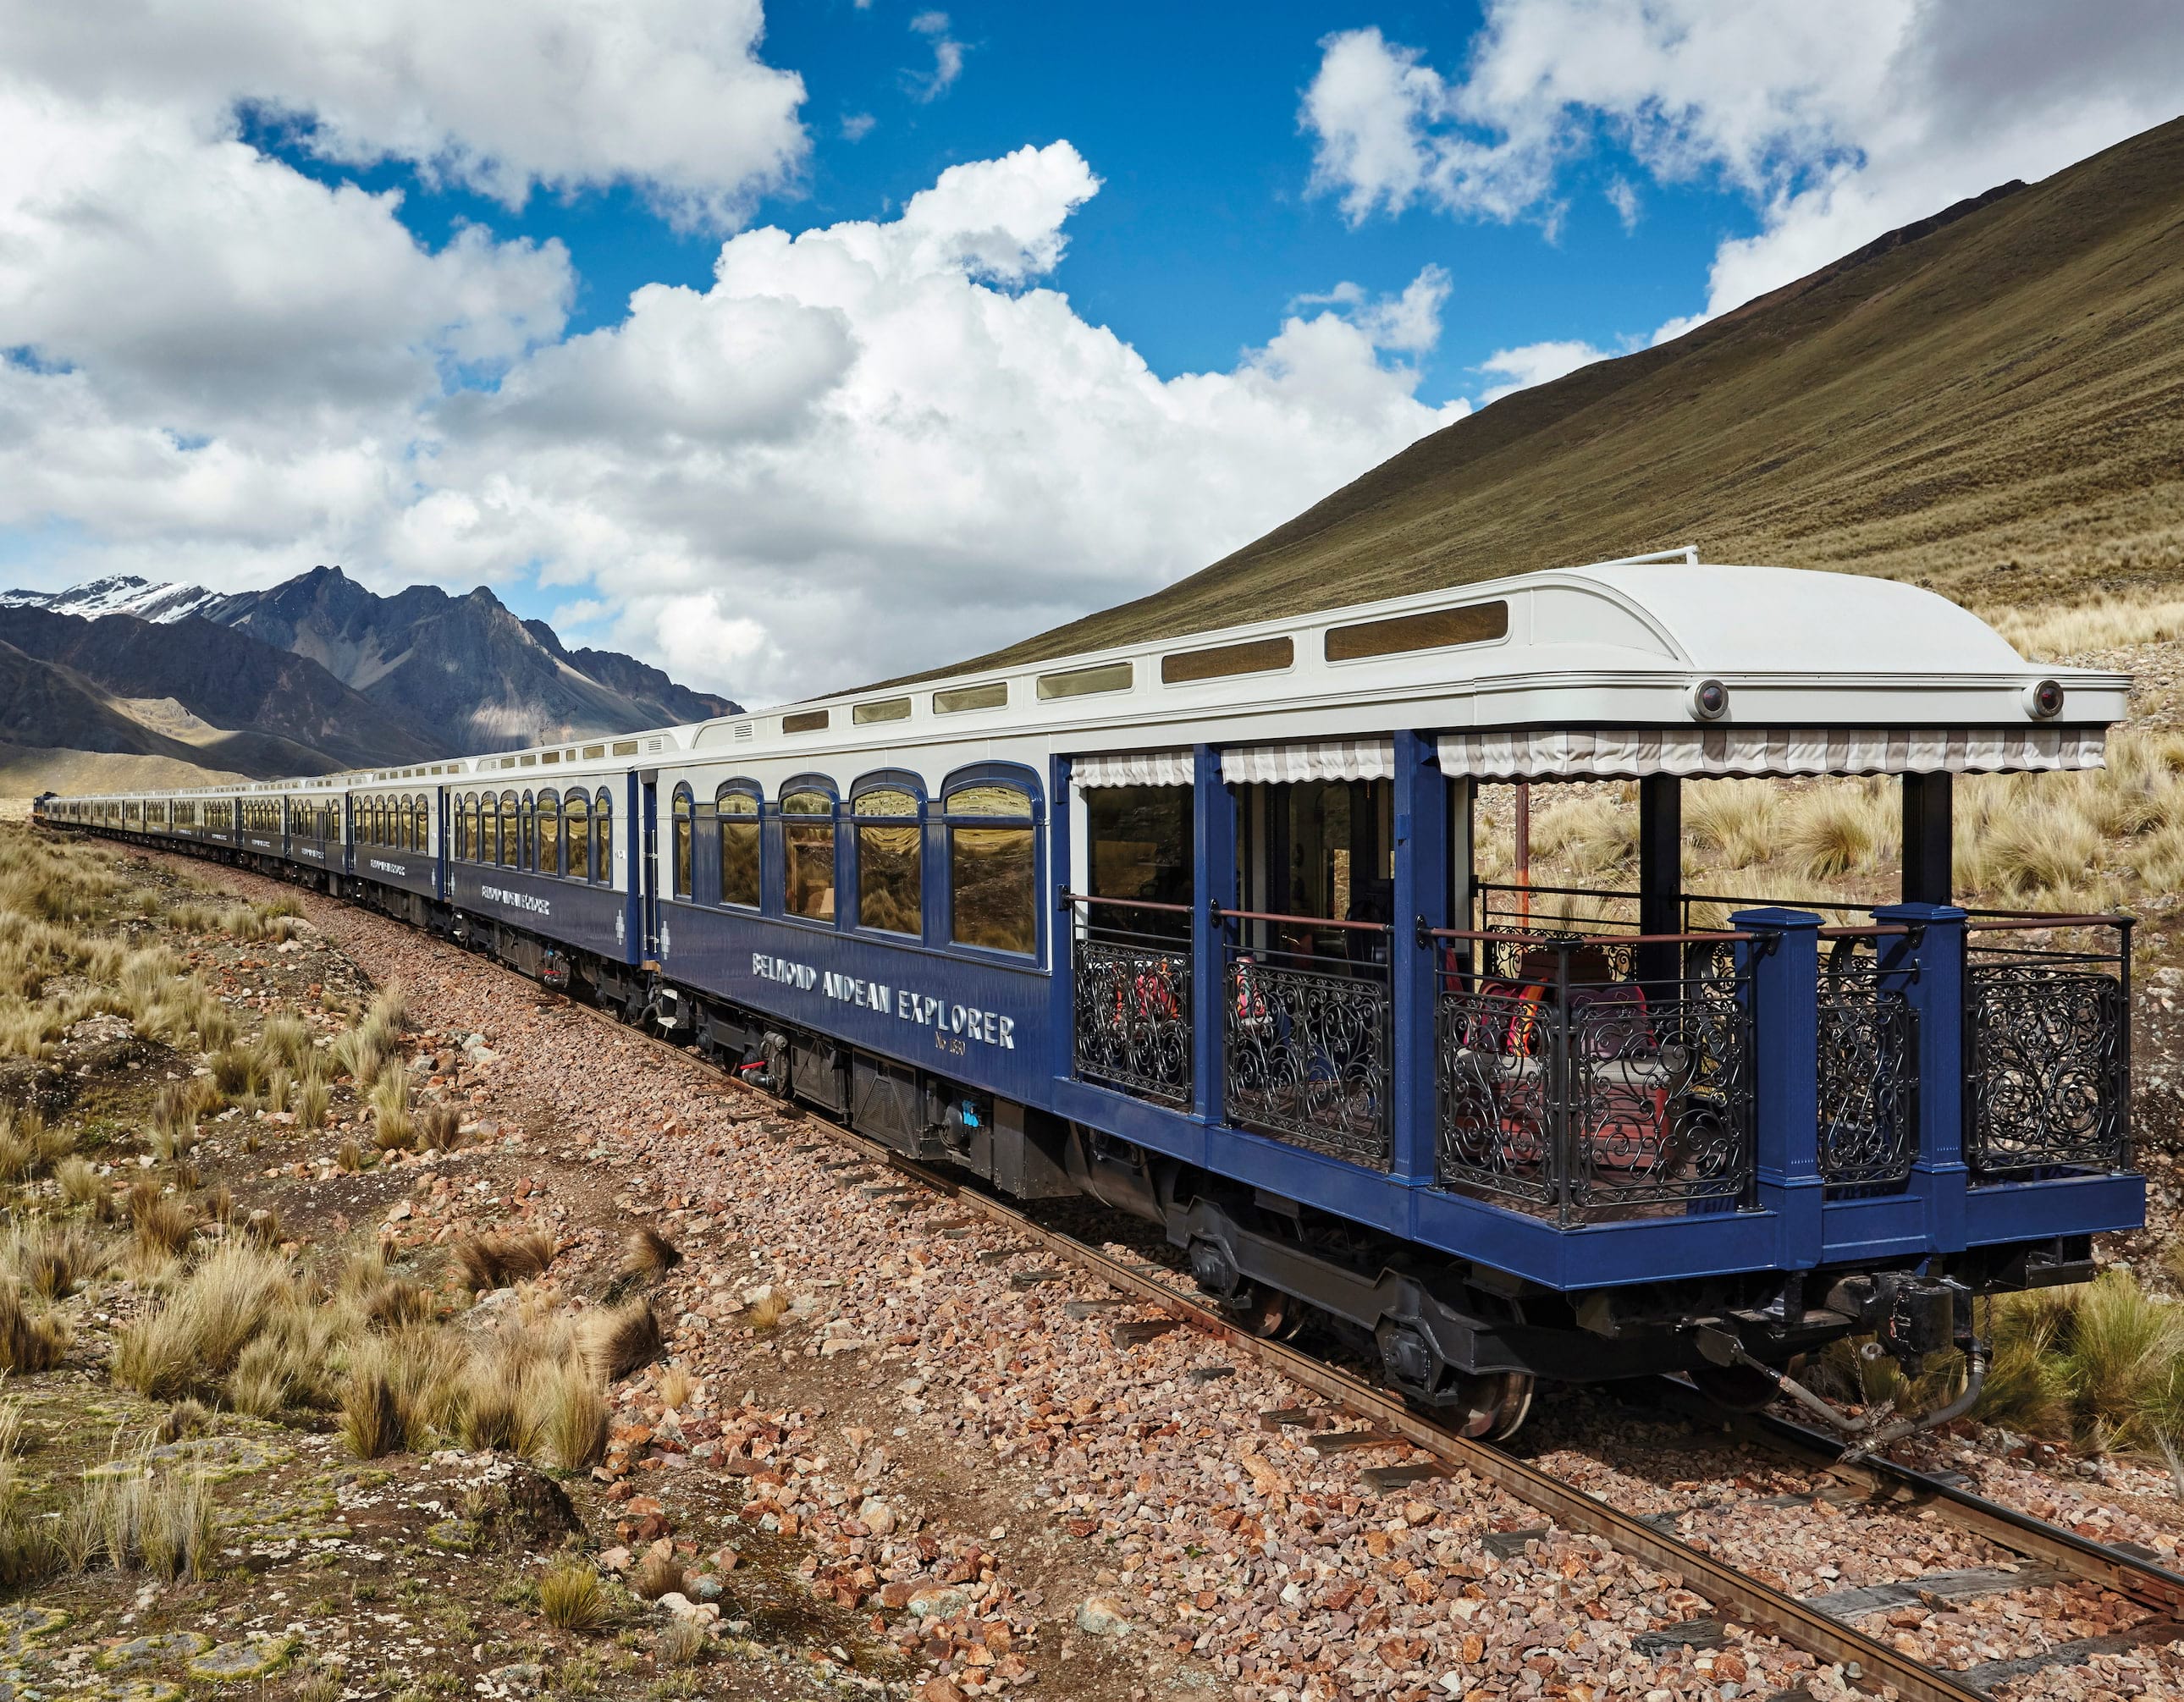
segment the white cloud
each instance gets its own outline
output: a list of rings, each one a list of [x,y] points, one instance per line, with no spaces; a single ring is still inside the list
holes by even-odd
[[[871,113],[859,112],[844,114],[839,124],[839,133],[844,139],[854,143],[863,140],[877,125],[877,119]]]
[[[733,229],[760,192],[790,181],[805,157],[801,79],[757,58],[763,20],[760,0],[539,0],[515,7],[493,0],[136,0],[125,8],[0,0],[0,35],[13,75],[98,110],[126,101],[187,114],[203,127],[223,121],[237,103],[292,120],[305,146],[328,160],[353,164],[400,159],[518,206],[532,189],[633,183],[681,222]]]
[[[1611,180],[1602,192],[1615,212],[1626,234],[1635,231],[1641,214],[1641,202],[1638,191],[1625,177],[1618,174]]]
[[[1544,342],[1496,351],[1479,364],[1482,372],[1499,375],[1504,381],[1490,386],[1481,394],[1481,405],[1491,403],[1506,395],[1557,379],[1583,367],[1612,357],[1619,351],[1603,350],[1581,340]]]
[[[935,59],[930,73],[905,72],[905,81],[915,99],[928,103],[944,94],[961,75],[967,47],[951,36],[949,14],[934,9],[916,14],[910,21],[909,30],[928,39]]]
[[[1721,245],[1709,281],[1708,314],[1722,312],[1878,236],[2014,175],[2033,180],[2175,114],[2184,76],[2184,10],[2161,0],[2062,9],[2044,0],[1845,0],[1829,7],[1753,6],[1740,0],[1492,0],[1461,75],[1448,76],[1370,27],[1329,36],[1299,118],[1314,142],[1313,186],[1335,197],[1351,221],[1422,205],[1468,218],[1557,220],[1561,166],[1606,136],[1659,182],[1713,176],[1747,195],[1761,212],[1759,233]]]
[[[0,361],[0,533],[46,539],[38,583],[122,570],[229,586],[268,583],[314,561],[340,561],[385,588],[422,579],[455,587],[537,578],[602,637],[667,661],[681,678],[764,702],[950,660],[1169,581],[1247,541],[1464,409],[1422,403],[1410,356],[1433,345],[1449,282],[1432,268],[1395,295],[1295,309],[1228,370],[1162,378],[1112,331],[1085,322],[1053,284],[1071,215],[1100,186],[1067,142],[950,169],[889,220],[743,231],[723,242],[707,288],[642,287],[616,324],[572,337],[561,331],[571,280],[559,248],[497,243],[476,231],[429,253],[402,231],[390,198],[320,184],[175,111],[3,86],[0,120],[30,145],[0,161],[0,320],[24,326],[36,359]]]

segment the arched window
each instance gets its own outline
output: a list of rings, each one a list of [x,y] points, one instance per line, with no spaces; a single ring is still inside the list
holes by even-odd
[[[861,782],[853,793],[858,924],[863,927],[916,936],[922,930],[922,836],[920,799],[916,791],[894,776],[875,776]]]
[[[719,847],[719,903],[755,908],[761,903],[760,800],[746,783],[731,782],[720,788],[716,801]]]
[[[603,787],[597,791],[593,803],[594,881],[604,884],[612,884],[615,879],[613,857],[613,809],[611,796],[608,789]]]
[[[560,807],[558,795],[550,790],[539,793],[537,808],[537,844],[538,872],[556,877],[563,872],[560,832]]]
[[[694,897],[693,858],[693,798],[688,786],[677,786],[672,796],[672,895],[687,900]]]
[[[943,796],[947,837],[952,942],[956,943],[1024,954],[1036,952],[1036,827],[1033,796],[1026,782],[973,776],[951,784]]]
[[[788,915],[831,922],[834,916],[834,797],[814,784],[793,782],[780,801],[784,854],[784,909]]]
[[[489,791],[482,796],[482,828],[478,854],[481,861],[488,864],[499,864],[500,832],[498,798]]]
[[[500,794],[501,834],[499,863],[503,867],[521,867],[521,862],[523,820],[517,793],[510,788]]]
[[[422,854],[429,849],[429,824],[426,798],[421,795],[413,795],[410,800],[410,848]]]
[[[566,865],[568,875],[573,879],[586,880],[592,878],[590,865],[590,802],[582,791],[572,790],[566,798],[564,811],[566,826]]]
[[[471,799],[459,795],[454,800],[454,832],[453,859],[458,861],[469,860],[474,843],[472,804]]]

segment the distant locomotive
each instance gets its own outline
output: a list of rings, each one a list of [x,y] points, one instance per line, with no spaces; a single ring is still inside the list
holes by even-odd
[[[199,853],[360,901],[604,1004],[923,1162],[954,1165],[1019,1198],[1085,1193],[1156,1222],[1242,1323],[1271,1333],[1318,1318],[1376,1354],[1389,1382],[1481,1436],[1514,1430],[1539,1377],[1591,1382],[1680,1369],[1731,1404],[1771,1396],[1796,1356],[1843,1335],[1871,1333],[1908,1365],[1953,1345],[1967,1354],[1967,1402],[1984,1367],[1972,1298],[2089,1276],[2091,1235],[2142,1222],[2143,1182],[2129,1166],[2129,919],[1969,913],[1950,903],[1954,774],[2098,767],[2127,677],[2029,666],[1979,620],[1932,593],[1880,579],[1708,565],[1683,552],[1563,570],[615,738],[370,772],[218,788],[41,800],[44,822]],[[1869,912],[1687,894],[1681,873],[1681,782],[1720,776],[1901,776],[1904,832],[1901,900]],[[1635,781],[1639,876],[1630,891],[1542,893],[1476,878],[1472,840],[1480,783]]]

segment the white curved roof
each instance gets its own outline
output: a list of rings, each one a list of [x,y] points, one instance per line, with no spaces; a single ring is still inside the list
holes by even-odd
[[[878,687],[610,742],[604,765],[820,765],[915,746],[961,761],[995,741],[1034,739],[1056,755],[1380,739],[1396,729],[1427,731],[1473,742],[1468,772],[1574,772],[1569,751],[1543,754],[1533,735],[1591,730],[1669,735],[1618,762],[1699,763],[1685,772],[1892,772],[1942,766],[2006,769],[2097,765],[2105,729],[2127,713],[2128,676],[2028,664],[1984,621],[1936,593],[1886,579],[1803,570],[1699,563],[1691,551],[1537,573],[1003,668]],[[1354,655],[1347,629],[1479,610],[1481,637]],[[501,754],[447,766],[506,784],[537,783],[577,752]],[[1230,646],[1272,647],[1287,660],[1214,677],[1179,677],[1175,659]],[[1727,713],[1702,725],[1692,710],[1692,687],[1708,679],[1728,687]],[[2063,712],[2043,722],[2031,713],[2027,688],[2046,679],[2064,687]],[[1765,759],[1694,752],[1691,735],[1702,727]],[[337,791],[370,786],[393,774],[337,776],[315,783]],[[297,783],[200,789],[220,796]],[[499,778],[507,769],[534,770],[518,781]]]

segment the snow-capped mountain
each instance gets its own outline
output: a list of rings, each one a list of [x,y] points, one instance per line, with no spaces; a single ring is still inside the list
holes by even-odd
[[[153,581],[135,576],[110,576],[53,592],[21,589],[0,592],[0,608],[32,607],[92,619],[116,612],[159,623],[181,620],[219,600],[220,594],[200,587]]]

